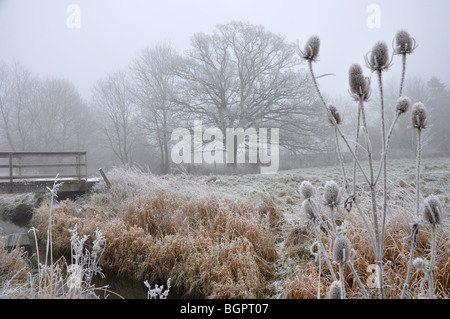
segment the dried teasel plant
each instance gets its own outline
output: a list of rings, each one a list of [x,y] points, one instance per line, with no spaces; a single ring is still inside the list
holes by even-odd
[[[356,140],[350,142],[339,127],[343,120],[337,108],[326,101],[320,90],[317,77],[314,72],[313,64],[317,62],[320,51],[320,39],[316,36],[309,38],[303,50],[298,50],[299,56],[307,63],[314,87],[321,103],[325,109],[328,121],[335,128],[336,146],[343,174],[344,184],[343,192],[347,194],[344,201],[345,209],[349,212],[354,206],[361,217],[367,231],[375,256],[375,262],[379,270],[378,277],[381,286],[378,290],[379,298],[385,298],[385,284],[383,278],[383,259],[388,197],[387,182],[387,154],[390,141],[399,118],[411,109],[412,102],[408,97],[402,95],[406,69],[406,56],[414,52],[417,47],[416,41],[405,30],[399,30],[394,39],[395,45],[392,54],[384,41],[376,42],[372,49],[364,58],[368,69],[377,74],[380,101],[382,154],[378,169],[375,168],[368,130],[367,119],[364,103],[368,101],[371,95],[371,79],[365,76],[360,65],[356,63],[349,67],[349,93],[358,104],[358,122],[356,126]],[[386,126],[383,80],[383,73],[389,70],[395,55],[400,55],[403,60],[403,64],[399,95],[394,110],[394,117],[388,130]],[[412,108],[412,126],[418,131],[418,141],[421,140],[422,129],[428,128],[426,107],[422,107],[421,103],[416,103]],[[366,214],[361,205],[356,190],[355,182],[357,173],[361,174],[369,189],[370,195],[370,215]],[[338,140],[342,141],[353,159],[353,188],[350,187],[342,159],[341,152]],[[418,142],[416,184],[417,189],[420,183],[421,142]],[[359,157],[359,149],[363,149],[368,161],[369,169],[363,169]],[[415,233],[410,236],[413,242],[421,223],[415,223],[412,228]],[[381,201],[377,186],[378,182],[382,182]],[[335,227],[332,233],[337,242],[338,232]],[[360,134],[365,138],[365,145],[360,144]],[[332,202],[324,201],[330,207],[335,207]],[[331,295],[332,287],[330,287],[329,295],[337,296],[336,291]],[[321,222],[319,217],[315,223]],[[345,292],[340,291],[341,297]],[[333,220],[333,227],[337,226]]]

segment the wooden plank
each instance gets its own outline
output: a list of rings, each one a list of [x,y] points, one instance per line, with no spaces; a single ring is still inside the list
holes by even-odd
[[[13,154],[14,157],[21,156],[76,156],[79,154],[84,154],[85,156],[86,152],[0,152],[0,157],[7,157],[10,155],[8,154]]]
[[[57,174],[54,174],[50,175],[32,175],[16,176],[12,176],[12,180],[14,181],[14,180],[33,179],[44,179],[42,178],[49,179],[55,179],[56,175]],[[78,179],[78,176],[72,175],[74,174],[70,174],[68,175],[58,175],[58,179],[63,178],[69,178]],[[11,183],[11,181],[10,176],[0,176],[0,179],[9,179]],[[81,176],[84,177],[86,176]]]

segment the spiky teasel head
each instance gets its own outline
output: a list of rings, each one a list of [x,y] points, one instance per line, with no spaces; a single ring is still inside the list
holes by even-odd
[[[428,113],[426,108],[423,103],[419,102],[418,102],[413,105],[412,114],[412,123],[413,127],[418,129],[422,129],[426,128],[428,119]]]
[[[307,199],[313,197],[315,192],[315,189],[313,185],[308,181],[303,181],[300,186],[300,194],[301,194],[303,198]]]
[[[433,225],[440,224],[441,220],[441,213],[443,210],[441,202],[438,197],[432,194],[431,195],[430,194],[424,201],[423,214],[423,219]]]
[[[340,125],[342,122],[342,117],[340,113],[336,107],[332,104],[328,104],[328,108],[330,112],[330,113],[328,116],[329,120],[332,125],[334,125],[333,118],[337,125]]]
[[[320,39],[317,35],[313,35],[308,39],[307,43],[306,43],[303,51],[299,50],[301,55],[305,60],[316,61],[319,55],[320,45]]]
[[[349,69],[349,80],[350,92],[353,98],[358,101],[361,99],[366,102],[369,98],[371,93],[370,83],[370,79],[364,76],[362,68],[359,64],[355,63],[355,64],[351,65]]]
[[[409,33],[405,30],[398,30],[395,36],[395,52],[396,54],[403,55],[413,53],[417,46],[415,39],[411,37]]]
[[[328,298],[331,299],[341,299],[341,286],[340,282],[336,280],[337,281],[333,281],[328,292]]]
[[[327,181],[325,184],[324,191],[324,200],[325,204],[332,207],[332,206],[336,206],[339,205],[341,192],[339,187],[336,182],[335,183],[332,179],[331,181]]]
[[[411,101],[408,97],[404,96],[399,98],[398,99],[396,105],[396,111],[401,114],[407,112],[410,107],[411,103]]]
[[[333,248],[333,260],[337,263],[344,263],[349,261],[350,260],[351,250],[351,244],[348,238],[344,235],[340,235],[336,237]]]
[[[380,72],[387,69],[391,66],[392,60],[389,56],[389,50],[387,44],[383,41],[379,41],[374,45],[373,50],[369,52],[370,56],[365,58],[367,67],[374,71],[378,71]]]
[[[427,268],[427,261],[420,257],[416,257],[413,261],[413,266],[417,269],[425,271]]]
[[[311,199],[307,199],[303,201],[301,207],[301,211],[305,214],[308,219],[315,220],[316,218],[317,210],[314,201]]]

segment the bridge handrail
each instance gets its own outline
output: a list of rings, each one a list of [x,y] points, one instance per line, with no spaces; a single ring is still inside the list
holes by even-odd
[[[76,173],[72,175],[59,175],[59,177],[72,178],[80,180],[87,177],[87,152],[79,152],[76,151],[72,152],[0,152],[0,158],[8,158],[9,160],[8,165],[0,165],[0,168],[9,168],[9,176],[0,176],[0,180],[9,179],[10,184],[16,179],[28,179],[32,178],[35,179],[56,177],[57,172],[52,176],[47,174],[45,175],[30,175],[22,176],[20,172],[22,168],[47,168],[76,167]],[[14,163],[14,159],[18,158],[21,160],[28,157],[45,157],[49,158],[56,157],[73,157],[76,163],[35,164],[28,164]],[[19,168],[19,176],[14,175],[14,168]]]

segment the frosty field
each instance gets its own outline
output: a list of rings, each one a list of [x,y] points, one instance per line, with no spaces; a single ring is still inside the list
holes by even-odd
[[[129,280],[134,286],[147,280],[151,286],[163,284],[171,277],[170,298],[317,298],[317,286],[320,281],[320,298],[325,298],[332,279],[322,261],[320,279],[315,255],[313,227],[300,208],[299,184],[308,179],[317,189],[316,196],[319,204],[325,182],[331,180],[341,184],[341,166],[288,170],[272,175],[249,174],[237,175],[174,175],[158,176],[131,169],[116,168],[108,172],[111,190],[101,181],[91,193],[75,201],[65,200],[53,205],[53,254],[67,261],[71,258],[71,242],[69,230],[76,226],[80,237],[86,235],[86,250],[92,247],[96,227],[100,229],[106,239],[99,264],[105,277],[101,284],[108,284],[108,276]],[[414,183],[415,160],[398,160],[390,159],[388,218],[386,228],[386,245],[384,269],[387,283],[387,298],[398,298],[404,280],[410,245],[407,239],[415,212]],[[444,206],[445,215],[442,224],[438,229],[438,253],[435,272],[436,297],[448,298],[450,285],[449,206],[450,158],[425,158],[423,164],[422,196],[433,193],[439,196]],[[355,266],[363,283],[370,286],[371,274],[370,268],[375,262],[367,235],[355,210],[342,212],[344,195],[336,213],[337,224],[347,223],[347,233],[356,252]],[[36,211],[30,225],[38,228],[37,237],[42,250],[44,246],[50,208],[48,199]],[[426,258],[429,253],[429,229],[424,225],[419,233],[416,255]],[[347,298],[364,298],[349,272],[346,278]],[[4,260],[12,259],[10,272],[5,271],[1,274],[6,278],[13,275],[23,263],[18,256],[2,253]],[[416,298],[420,291],[421,272],[414,271],[408,298]],[[358,192],[363,207],[368,204],[364,197],[367,191],[361,188]],[[16,293],[20,297],[32,297],[23,289]],[[324,205],[320,210],[329,222],[328,210]],[[331,252],[331,241],[325,237],[324,246]],[[376,299],[376,289],[369,289],[370,297]],[[3,297],[11,296],[3,291]]]

